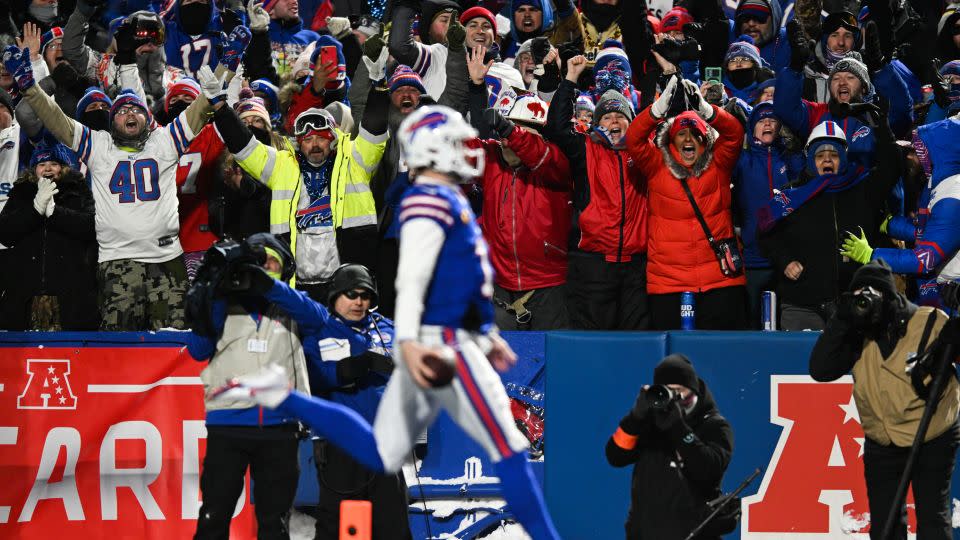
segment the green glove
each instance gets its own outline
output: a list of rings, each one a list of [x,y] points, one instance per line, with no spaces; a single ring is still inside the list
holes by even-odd
[[[885,234],[888,234],[888,225],[891,220],[893,216],[892,214],[888,214],[880,226],[880,231]]]
[[[867,264],[871,259],[873,248],[871,248],[861,226],[860,230],[861,236],[859,237],[852,233],[848,233],[849,237],[843,242],[842,246],[841,255],[845,256],[861,264]]]

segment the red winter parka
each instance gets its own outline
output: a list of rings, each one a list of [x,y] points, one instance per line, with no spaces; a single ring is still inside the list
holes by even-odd
[[[715,114],[710,124],[716,132],[707,130],[706,150],[691,167],[682,164],[669,138],[670,120],[654,142],[650,136],[660,121],[652,115],[649,107],[637,116],[627,132],[627,149],[648,179],[648,246],[647,291],[651,294],[666,294],[686,291],[701,292],[723,287],[745,285],[744,275],[730,278],[723,275],[719,264],[679,180],[684,177],[715,239],[734,237],[731,207],[731,174],[737,160],[744,135],[743,126],[731,115],[714,105]]]
[[[566,282],[567,264],[566,246],[572,214],[571,196],[572,182],[568,160],[555,144],[549,143],[539,136],[516,127],[507,138],[507,145],[517,154],[521,163],[515,168],[507,164],[501,152],[499,141],[481,140],[486,157],[484,173],[480,180],[483,190],[483,211],[479,221],[490,248],[490,258],[495,271],[495,284],[509,291],[523,291],[561,285]]]

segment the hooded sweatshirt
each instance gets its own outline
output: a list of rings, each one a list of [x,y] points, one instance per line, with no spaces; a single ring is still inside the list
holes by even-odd
[[[772,2],[768,0],[762,0],[770,9],[772,21],[771,29],[772,35],[762,44],[757,43],[761,56],[768,67],[779,73],[781,69],[789,64],[791,54],[789,42],[784,25],[783,10],[778,0]],[[744,3],[741,1],[735,13],[735,18],[730,24],[730,42],[734,41],[741,33],[738,28],[736,18],[740,13]]]

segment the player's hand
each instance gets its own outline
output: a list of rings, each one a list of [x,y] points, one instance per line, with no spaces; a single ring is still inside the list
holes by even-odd
[[[238,25],[231,31],[229,35],[222,34],[221,41],[222,45],[220,61],[232,72],[236,72],[239,67],[243,54],[252,37],[250,29],[242,25]]]
[[[224,83],[226,76],[222,79],[217,77],[208,65],[204,65],[197,71],[197,78],[204,95],[214,107],[215,106],[225,101],[227,92]]]
[[[250,30],[254,32],[264,32],[268,31],[270,21],[270,17],[263,7],[261,0],[250,0],[246,9],[250,24]]]
[[[3,57],[4,67],[8,73],[12,74],[20,91],[25,91],[34,85],[34,78],[32,68],[30,61],[30,52],[29,48],[21,50],[18,46],[10,45],[5,50]]]
[[[506,372],[515,365],[517,361],[517,357],[515,353],[503,338],[496,334],[489,335],[492,345],[491,349],[487,355],[488,359],[495,369],[500,372]]]
[[[411,376],[418,386],[427,389],[436,387],[445,378],[437,366],[442,366],[441,362],[445,362],[451,365],[451,373],[454,360],[450,357],[454,352],[448,348],[437,348],[429,347],[415,341],[408,340],[400,343],[401,354]]]
[[[223,386],[212,390],[208,395],[209,403],[237,401],[243,401],[252,402],[261,406],[273,409],[279,406],[289,395],[291,391],[288,377],[284,368],[275,363],[265,367],[258,372],[237,377],[229,381]]]

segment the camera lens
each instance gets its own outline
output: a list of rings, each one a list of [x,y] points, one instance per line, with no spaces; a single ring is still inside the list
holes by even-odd
[[[646,398],[650,407],[656,410],[663,410],[675,399],[675,392],[665,385],[653,385],[646,392]]]

